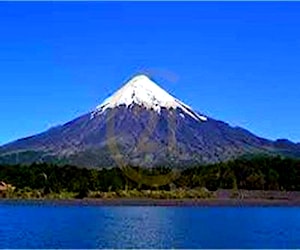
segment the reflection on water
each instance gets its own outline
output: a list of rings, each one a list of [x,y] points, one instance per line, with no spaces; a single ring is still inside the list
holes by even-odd
[[[0,248],[300,248],[300,208],[273,208],[201,207],[105,207],[72,205],[44,204],[8,204],[0,203]]]

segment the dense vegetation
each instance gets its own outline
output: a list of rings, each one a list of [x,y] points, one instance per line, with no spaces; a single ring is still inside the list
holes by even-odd
[[[138,181],[134,181],[127,177],[126,172],[118,168],[104,169],[93,169],[79,168],[72,166],[60,166],[45,164],[35,164],[28,166],[19,165],[17,166],[0,166],[0,180],[12,185],[16,188],[10,195],[14,197],[50,197],[59,198],[76,197],[80,198],[88,196],[93,197],[139,197],[144,196],[158,198],[196,197],[201,198],[210,196],[206,189],[212,191],[219,189],[223,189],[272,190],[284,190],[289,191],[300,190],[300,160],[277,157],[258,156],[253,158],[242,158],[223,163],[203,166],[195,166],[182,171],[178,178],[163,186],[151,185],[146,185]],[[138,173],[142,172],[148,176],[155,176],[160,173],[170,173],[170,169],[162,167],[150,170],[135,168]]]

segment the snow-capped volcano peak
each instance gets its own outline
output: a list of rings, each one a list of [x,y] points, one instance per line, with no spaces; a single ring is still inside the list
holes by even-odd
[[[173,109],[180,108],[183,112],[197,120],[206,121],[207,119],[206,117],[199,115],[195,112],[187,105],[183,103],[168,93],[160,87],[154,82],[145,75],[137,75],[130,80],[122,87],[118,90],[101,104],[97,106],[95,111],[92,115],[98,114],[103,112],[107,109],[116,107],[122,105],[126,105],[127,107],[132,104],[137,104],[146,108],[151,109],[159,113],[161,112],[161,108]]]

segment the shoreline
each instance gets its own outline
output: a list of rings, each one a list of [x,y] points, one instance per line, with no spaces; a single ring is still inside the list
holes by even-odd
[[[34,204],[41,205],[45,204],[64,205],[71,205],[104,206],[150,206],[173,207],[240,207],[300,207],[300,200],[274,199],[215,199],[161,199],[139,198],[123,198],[101,199],[96,199],[87,198],[83,199],[0,199],[0,205],[4,204]]]

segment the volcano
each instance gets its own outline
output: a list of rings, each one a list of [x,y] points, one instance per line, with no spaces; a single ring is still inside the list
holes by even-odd
[[[0,147],[0,164],[30,164],[36,162],[48,162],[64,164],[70,164],[83,167],[112,167],[120,164],[147,167],[159,166],[163,165],[184,167],[194,164],[204,164],[220,162],[236,158],[244,155],[263,154],[280,155],[292,157],[300,157],[300,145],[283,139],[274,141],[259,137],[240,127],[233,127],[226,123],[206,116],[202,113],[196,111],[161,88],[146,75],[138,75],[131,79],[122,87],[93,110],[63,125],[52,128],[42,133],[15,141]]]

